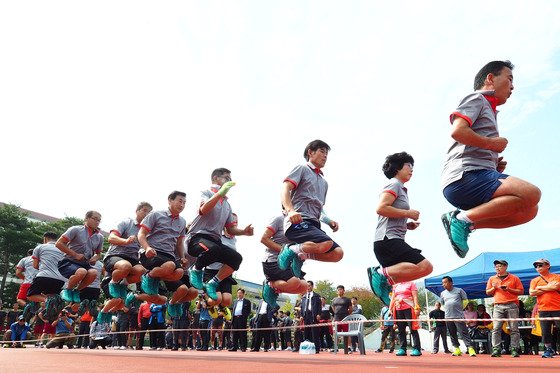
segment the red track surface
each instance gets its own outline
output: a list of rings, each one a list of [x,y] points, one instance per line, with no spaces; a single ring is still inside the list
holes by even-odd
[[[454,357],[441,354],[436,355],[426,354],[420,357],[397,357],[389,353],[378,354],[368,351],[364,357],[357,354],[348,355],[323,352],[316,355],[300,355],[295,353],[282,351],[258,352],[246,352],[210,351],[206,352],[186,351],[168,351],[99,350],[38,349],[34,348],[18,349],[0,349],[0,373],[80,372],[126,373],[163,372],[167,373],[184,372],[253,372],[257,373],[270,372],[300,373],[359,372],[385,371],[390,372],[467,372],[471,373],[494,372],[529,372],[560,371],[560,356],[553,359],[543,359],[539,356],[529,356],[492,358],[488,355]]]

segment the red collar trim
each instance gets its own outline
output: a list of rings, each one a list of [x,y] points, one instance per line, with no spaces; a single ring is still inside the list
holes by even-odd
[[[323,175],[323,173],[321,169],[313,166],[313,165],[308,163],[307,166],[312,170],[313,170],[316,175]]]
[[[84,224],[85,228],[86,227],[88,234],[90,237],[94,234],[99,232],[99,230],[97,229],[94,230],[92,229],[88,226]]]
[[[487,95],[483,95],[487,100],[490,104],[494,112],[498,111],[497,110],[497,103],[498,101],[496,97],[494,96]]]

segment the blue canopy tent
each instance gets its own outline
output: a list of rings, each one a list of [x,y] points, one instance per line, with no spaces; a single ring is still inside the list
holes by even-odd
[[[532,264],[535,260],[543,258],[548,259],[551,263],[551,272],[560,273],[560,249],[550,249],[552,250],[520,252],[488,252],[482,253],[464,265],[452,271],[425,279],[424,282],[426,289],[439,296],[444,289],[441,284],[442,277],[449,276],[453,279],[454,286],[461,288],[466,292],[469,299],[478,299],[487,297],[485,290],[488,279],[495,274],[493,260],[502,259],[508,261],[508,272],[517,275],[521,280],[525,290],[524,294],[528,294],[530,281],[538,275]]]

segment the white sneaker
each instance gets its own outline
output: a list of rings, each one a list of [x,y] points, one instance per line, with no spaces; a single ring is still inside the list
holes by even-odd
[[[275,351],[277,350],[273,347],[269,350],[271,351]]]
[[[161,351],[164,349],[160,347],[156,349],[158,350],[156,351]]]
[[[292,348],[290,347],[286,347],[288,348],[284,349],[284,351],[292,351]]]
[[[122,350],[126,350],[128,348],[126,346],[122,346],[118,349]]]
[[[114,351],[115,350],[118,350],[119,348],[119,346],[113,346]]]

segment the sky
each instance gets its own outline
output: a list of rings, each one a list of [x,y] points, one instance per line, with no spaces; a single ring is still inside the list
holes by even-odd
[[[331,237],[345,250],[344,258],[339,263],[306,262],[307,279],[367,287],[366,267],[377,265],[372,248],[377,218],[375,208],[386,179],[380,170],[386,155],[406,150],[415,158],[414,177],[407,184],[411,207],[420,211],[420,228],[406,235],[407,243],[421,250],[434,266],[433,276],[454,269],[484,251],[525,251],[557,248],[559,223],[557,184],[560,165],[557,154],[559,135],[557,117],[560,95],[560,3],[544,1],[396,2],[366,1],[206,1],[97,1],[1,2],[0,7],[0,200],[56,217],[83,216],[90,209],[102,213],[101,228],[108,231],[125,217],[132,217],[138,201],[148,201],[157,209],[167,209],[167,195],[175,189],[187,192],[186,220],[192,220],[199,203],[201,190],[209,188],[211,170],[222,166],[230,169],[237,184],[228,195],[241,227],[252,223],[256,235],[238,238],[238,249],[245,258],[236,276],[247,281],[261,282],[264,251],[260,238],[270,220],[280,213],[280,192],[283,180],[296,165],[303,162],[303,149],[313,139],[325,140],[332,148],[323,174],[330,184],[324,211],[341,226]],[[440,177],[445,153],[451,142],[449,115],[471,90],[475,74],[487,61],[507,59],[514,63],[514,93],[498,114],[500,134],[510,142],[502,155],[509,163],[506,172],[536,184],[543,192],[538,217],[523,226],[501,230],[478,230],[471,235],[469,255],[462,260],[453,252],[439,218],[452,208],[441,194]]]

